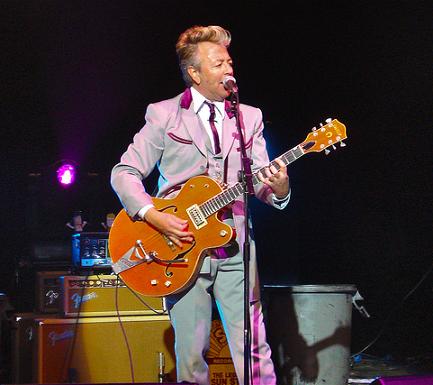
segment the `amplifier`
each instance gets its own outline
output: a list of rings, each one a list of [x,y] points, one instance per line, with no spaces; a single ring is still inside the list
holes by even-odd
[[[111,259],[109,255],[108,244],[108,232],[80,232],[72,235],[72,263],[75,268],[86,268],[90,269],[99,268],[111,268]]]
[[[15,313],[10,320],[10,331],[11,375],[10,382],[14,384],[29,384],[34,382],[33,374],[36,364],[34,354],[34,350],[37,338],[37,327],[35,322],[35,318],[42,317],[45,319],[59,317],[55,314],[18,313]]]
[[[103,383],[158,383],[161,378],[166,382],[176,381],[174,349],[174,334],[167,316],[124,316],[121,325],[117,317],[102,317],[74,319],[59,318],[53,315],[21,314],[15,316],[15,326],[13,334],[13,373],[12,380],[14,384],[22,383],[26,384],[69,383],[84,383],[88,384]]]
[[[61,304],[61,286],[60,277],[71,273],[68,271],[41,271],[36,273],[36,288],[35,292],[36,296],[35,306],[38,313],[59,313],[62,307]]]
[[[152,315],[165,313],[165,307],[164,300],[159,297],[144,297],[133,291],[126,286],[121,279],[114,275],[92,275],[90,276],[67,276],[61,277],[61,294],[62,312],[65,317],[84,317],[107,316],[115,316],[118,310],[121,315]],[[117,299],[117,309],[116,306],[116,297]]]

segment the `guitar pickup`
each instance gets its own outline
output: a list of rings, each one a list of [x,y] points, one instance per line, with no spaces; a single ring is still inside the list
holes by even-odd
[[[206,226],[208,222],[207,221],[205,216],[197,204],[196,204],[186,209],[186,211],[190,218],[196,229],[200,229],[205,226]]]

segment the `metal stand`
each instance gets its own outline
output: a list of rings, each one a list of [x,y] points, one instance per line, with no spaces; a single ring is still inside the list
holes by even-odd
[[[250,252],[249,229],[248,223],[249,213],[249,206],[248,201],[249,195],[254,195],[251,166],[251,159],[246,155],[245,142],[242,129],[243,123],[239,108],[239,93],[232,91],[231,98],[231,109],[235,116],[237,129],[238,130],[241,152],[242,167],[239,178],[243,186],[244,206],[244,245],[243,250],[244,272],[244,359],[244,385],[249,385],[250,383],[251,340],[251,331],[249,305],[249,272]]]

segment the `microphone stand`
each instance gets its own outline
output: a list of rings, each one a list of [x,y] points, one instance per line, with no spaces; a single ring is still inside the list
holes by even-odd
[[[249,206],[248,201],[249,195],[254,195],[251,166],[252,161],[246,154],[245,142],[242,130],[243,124],[242,118],[239,107],[239,95],[237,91],[232,90],[231,97],[231,109],[236,119],[236,124],[239,136],[241,152],[241,169],[239,177],[241,183],[243,187],[244,207],[244,243],[243,252],[244,274],[244,385],[249,385],[251,347],[251,335],[249,293],[249,273],[250,251],[249,228],[248,224],[249,214]]]

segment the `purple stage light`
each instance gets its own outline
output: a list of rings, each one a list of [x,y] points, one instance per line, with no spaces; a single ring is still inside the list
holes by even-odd
[[[64,164],[58,168],[57,171],[57,178],[58,182],[64,187],[67,187],[73,184],[75,180],[75,177],[76,171],[74,166],[70,164]]]

